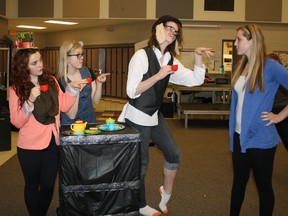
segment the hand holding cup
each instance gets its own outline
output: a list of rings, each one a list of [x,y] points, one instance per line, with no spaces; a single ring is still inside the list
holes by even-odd
[[[87,77],[86,80],[87,80],[87,84],[91,84],[92,82],[92,78],[91,77]]]
[[[171,66],[171,70],[173,71],[177,71],[178,69],[178,65],[176,64],[172,65]]]
[[[40,91],[43,92],[47,92],[49,88],[48,84],[43,84],[41,85],[40,86]]]

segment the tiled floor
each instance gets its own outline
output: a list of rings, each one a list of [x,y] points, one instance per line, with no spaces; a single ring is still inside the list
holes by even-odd
[[[109,110],[117,111],[121,111],[124,105],[127,101],[128,100],[123,99],[107,98],[103,98],[99,104],[95,105],[95,109],[97,112],[101,112]],[[18,132],[12,131],[11,134],[11,151],[0,151],[0,166],[4,163],[14,155],[16,154],[17,149],[16,144],[18,136]]]

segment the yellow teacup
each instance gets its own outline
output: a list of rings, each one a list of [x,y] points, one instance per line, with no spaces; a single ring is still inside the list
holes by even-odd
[[[75,132],[84,132],[84,131],[86,128],[87,122],[85,122],[77,120],[76,122],[70,125],[70,129]]]

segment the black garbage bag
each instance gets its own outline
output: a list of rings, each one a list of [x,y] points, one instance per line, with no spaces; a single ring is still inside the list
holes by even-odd
[[[140,173],[140,142],[129,141],[116,143],[106,142],[99,144],[73,145],[62,145],[60,152],[59,187],[60,207],[57,211],[58,215],[68,216],[113,215],[139,215],[139,187],[140,183],[139,179]]]

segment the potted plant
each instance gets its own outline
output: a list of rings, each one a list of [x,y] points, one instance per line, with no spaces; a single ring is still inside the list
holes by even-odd
[[[16,35],[17,41],[16,39],[16,44],[18,48],[26,48],[33,47],[33,32],[17,32]]]

